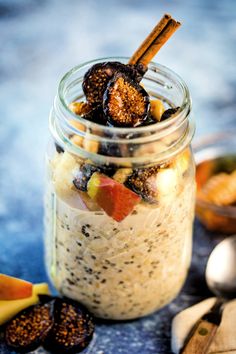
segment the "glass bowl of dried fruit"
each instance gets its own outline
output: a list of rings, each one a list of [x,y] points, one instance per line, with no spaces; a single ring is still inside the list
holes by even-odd
[[[196,215],[203,224],[210,230],[228,234],[236,233],[236,130],[230,132],[226,132],[208,136],[198,141],[194,146],[196,165],[197,198],[196,203]]]

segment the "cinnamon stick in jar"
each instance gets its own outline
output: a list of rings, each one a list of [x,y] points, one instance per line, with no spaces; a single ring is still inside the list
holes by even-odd
[[[181,23],[172,18],[170,14],[165,14],[140,46],[135,52],[129,60],[129,64],[135,64],[139,63],[145,66],[149,65],[148,64],[167,41],[181,25]]]

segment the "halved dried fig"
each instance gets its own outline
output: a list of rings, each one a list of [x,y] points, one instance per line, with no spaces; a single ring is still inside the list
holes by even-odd
[[[148,94],[143,87],[135,82],[125,75],[120,73],[115,75],[113,79],[110,81],[104,94],[103,107],[104,112],[110,124],[114,126],[131,127],[135,127],[143,124],[148,117],[149,105],[149,98]]]
[[[165,120],[169,118],[177,113],[180,107],[175,107],[177,108],[172,108],[165,110],[161,117],[161,121]]]
[[[135,65],[126,65],[119,62],[105,62],[99,63],[94,65],[85,73],[82,87],[88,103],[93,106],[101,105],[103,100],[103,95],[106,89],[108,83],[115,74],[119,72],[125,74],[131,78],[138,82],[141,80],[147,68],[141,64]]]
[[[51,329],[53,325],[53,301],[46,303],[32,306],[24,310],[15,316],[7,325],[5,331],[5,338],[7,346],[12,350],[25,353],[32,351],[39,347],[42,343]]]
[[[85,102],[71,102],[69,105],[70,110],[77,115],[79,115],[85,119],[96,123],[106,125],[107,121],[103,111],[102,105],[93,106]]]
[[[156,178],[159,170],[160,170],[160,166],[157,166],[159,165],[147,168],[141,168],[135,169],[131,175],[129,175],[125,183],[125,185],[139,195],[146,201],[150,203],[156,203],[157,201],[158,187],[156,182]]]
[[[90,342],[93,336],[94,330],[94,321],[92,316],[83,306],[76,302],[65,298],[61,299],[55,299],[54,312],[54,324],[45,341],[44,345],[45,349],[46,349],[53,353],[58,353],[62,354],[67,353],[77,353],[83,350]]]

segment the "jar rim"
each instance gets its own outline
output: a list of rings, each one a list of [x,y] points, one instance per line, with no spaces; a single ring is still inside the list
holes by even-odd
[[[179,106],[178,113],[174,117],[170,117],[164,121],[155,123],[150,125],[135,127],[119,127],[107,126],[93,122],[87,120],[81,116],[76,114],[70,110],[64,96],[66,91],[67,85],[68,80],[75,74],[82,69],[88,67],[88,69],[93,65],[100,62],[113,61],[119,61],[124,62],[129,60],[129,57],[124,57],[105,57],[91,60],[80,64],[74,67],[67,72],[62,78],[59,83],[57,92],[57,96],[63,108],[62,109],[66,115],[70,115],[74,119],[81,123],[88,128],[94,128],[108,133],[119,134],[127,134],[132,132],[133,134],[138,133],[147,133],[153,131],[162,130],[168,127],[176,122],[176,121],[181,120],[181,117],[186,116],[191,109],[191,98],[189,90],[184,80],[177,74],[169,68],[161,64],[153,62],[149,63],[148,70],[156,72],[161,72],[163,76],[179,84],[182,90],[183,94],[183,98],[182,102]]]
[[[177,154],[190,144],[195,130],[195,126],[190,116],[191,108],[191,100],[188,88],[184,80],[172,70],[162,65],[151,62],[148,66],[148,70],[144,76],[145,86],[151,97],[159,97],[165,101],[171,106],[179,108],[176,114],[163,121],[148,125],[133,128],[127,127],[112,127],[92,122],[72,112],[69,108],[69,103],[77,99],[81,99],[84,95],[81,89],[81,85],[83,80],[83,74],[94,64],[110,61],[116,61],[127,63],[129,58],[125,57],[106,57],[89,61],[78,65],[73,68],[64,75],[60,82],[52,111],[51,111],[49,124],[52,134],[59,145],[65,146],[68,151],[87,159],[98,162],[104,161],[106,162],[123,164],[130,163],[140,165],[149,162],[168,160]],[[99,146],[105,148],[105,150],[92,151],[86,148],[83,143],[78,145],[69,138],[75,134],[81,137],[83,142],[98,142]],[[140,156],[135,152],[138,147],[142,147]],[[107,153],[109,148],[115,153]],[[174,95],[169,98],[166,92]],[[78,127],[74,124],[71,121],[78,123]],[[155,88],[162,88],[159,92]],[[177,90],[177,96],[173,93]],[[76,86],[80,87],[77,92]],[[178,103],[175,102],[177,97]],[[80,123],[83,128],[80,128]]]

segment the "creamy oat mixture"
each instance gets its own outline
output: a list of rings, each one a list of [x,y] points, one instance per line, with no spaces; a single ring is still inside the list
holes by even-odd
[[[142,200],[122,222],[117,222],[110,217],[91,200],[79,197],[85,193],[77,191],[72,184],[73,175],[80,161],[66,151],[62,154],[57,154],[49,164],[49,177],[52,181],[48,186],[46,197],[46,260],[49,273],[54,284],[61,293],[71,298],[78,300],[84,304],[98,317],[113,319],[130,319],[146,315],[168,303],[179,293],[185,279],[191,258],[192,227],[195,187],[193,180],[193,168],[189,160],[189,152],[181,154],[169,167],[165,168],[158,173],[159,198],[158,204],[151,204]]]

